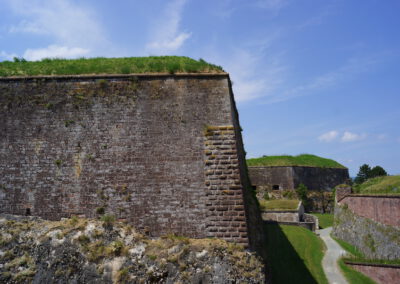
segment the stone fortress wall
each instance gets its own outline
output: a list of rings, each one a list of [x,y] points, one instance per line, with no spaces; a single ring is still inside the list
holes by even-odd
[[[349,178],[348,169],[334,168],[306,167],[304,166],[249,166],[249,174],[252,185],[257,187],[260,186],[270,190],[275,189],[293,190],[297,188],[301,183],[307,186],[308,190],[318,190],[331,191],[336,186],[346,182]]]
[[[382,195],[364,195],[352,194],[349,188],[336,188],[336,194],[335,219],[333,231],[334,236],[347,242],[355,246],[367,257],[373,259],[400,259],[400,196]]]
[[[228,74],[135,75],[73,76],[9,78],[0,78],[0,207],[0,213],[38,216],[53,220],[76,215],[94,218],[104,214],[111,214],[132,224],[139,229],[153,236],[171,233],[195,238],[216,237],[254,247],[262,236],[261,220],[245,169],[245,161],[238,117]]]

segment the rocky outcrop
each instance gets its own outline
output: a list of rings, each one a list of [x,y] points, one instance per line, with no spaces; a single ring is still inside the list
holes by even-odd
[[[115,222],[111,216],[106,215],[100,220],[71,218],[58,221],[47,221],[34,217],[18,217],[11,215],[0,215],[0,283],[7,283],[178,283],[264,283],[264,270],[263,263],[252,253],[245,251],[242,246],[216,239],[192,239],[170,235],[155,239],[151,239],[140,234],[130,226],[119,222]]]

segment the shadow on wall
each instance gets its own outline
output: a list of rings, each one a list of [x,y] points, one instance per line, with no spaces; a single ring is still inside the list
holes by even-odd
[[[265,224],[264,227],[267,237],[268,264],[272,279],[272,283],[283,283],[312,284],[317,282],[295,250],[278,224]]]

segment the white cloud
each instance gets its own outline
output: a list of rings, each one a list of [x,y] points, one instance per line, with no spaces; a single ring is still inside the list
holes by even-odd
[[[58,56],[63,57],[70,57],[76,54],[80,57],[83,53],[86,55],[101,55],[95,53],[102,49],[106,50],[109,44],[105,37],[101,26],[92,12],[93,8],[83,6],[80,1],[79,5],[68,0],[33,0],[29,1],[17,0],[6,0],[13,13],[23,18],[18,24],[9,28],[9,33],[27,33],[40,36],[47,36],[46,40],[50,39],[53,43],[45,48],[39,48],[35,50],[27,48],[25,53],[39,60],[38,54],[42,53],[46,55],[54,53]]]
[[[23,56],[25,59],[33,61],[38,60],[45,58],[73,58],[82,57],[88,54],[90,50],[86,49],[77,47],[71,48],[65,46],[51,45],[45,48],[33,49],[27,49],[24,54]]]
[[[334,130],[330,131],[319,136],[318,139],[319,141],[326,142],[330,142],[334,140],[338,137],[339,133],[337,132],[339,131]]]
[[[8,53],[4,51],[0,51],[0,58],[4,58],[6,60],[11,60],[15,57],[18,57],[17,54],[13,53]]]
[[[358,134],[347,131],[346,130],[341,138],[342,143],[343,142],[352,142],[362,140],[366,138],[366,134]]]
[[[190,32],[186,32],[180,31],[179,27],[182,15],[183,8],[187,0],[176,0],[169,3],[166,8],[164,12],[164,19],[158,23],[155,27],[155,31],[152,38],[151,42],[146,45],[146,47],[149,53],[166,54],[173,52],[177,50],[182,47],[186,40],[190,38],[191,34]]]

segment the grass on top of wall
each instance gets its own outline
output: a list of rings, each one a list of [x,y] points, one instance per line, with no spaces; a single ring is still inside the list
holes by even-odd
[[[356,185],[352,186],[355,193],[366,194],[387,194],[400,195],[400,175],[393,176],[388,176],[376,177],[368,180],[361,184]]]
[[[333,160],[309,154],[303,154],[295,156],[286,155],[278,156],[265,156],[258,158],[247,159],[247,165],[250,166],[307,166],[311,167],[334,168],[341,168],[345,169],[346,167]]]
[[[261,200],[260,203],[260,208],[263,210],[296,210],[300,201],[298,200],[291,200],[277,199],[275,200]]]
[[[319,227],[322,229],[333,226],[333,223],[334,215],[329,213],[313,213],[311,214],[317,217],[318,217],[319,223]]]
[[[52,75],[70,75],[93,74],[121,74],[144,73],[167,73],[171,74],[178,73],[221,73],[225,71],[221,67],[208,63],[202,59],[196,60],[187,57],[179,56],[151,56],[149,57],[106,58],[102,57],[94,58],[66,59],[44,59],[40,61],[27,61],[23,59],[15,58],[13,62],[9,61],[0,62],[0,77],[15,76]]]

